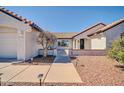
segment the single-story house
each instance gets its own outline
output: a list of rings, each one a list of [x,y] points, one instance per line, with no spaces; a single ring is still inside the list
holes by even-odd
[[[92,26],[78,33],[52,33],[55,34],[58,39],[57,41],[58,41],[56,45],[59,48],[70,49],[74,50],[76,49],[80,50],[78,49],[93,50],[104,50],[111,47],[113,41],[119,38],[123,35],[124,31],[124,19],[120,19],[122,20],[119,20],[107,25],[103,23],[99,23]]]
[[[37,42],[37,38],[40,32],[44,31],[38,26],[34,23],[26,19],[21,17],[14,13],[9,11],[2,7],[0,7],[0,58],[14,58],[18,60],[27,60],[38,55]]]
[[[38,55],[39,49],[42,49],[42,47],[38,45],[37,40],[38,37],[41,31],[42,33],[43,31],[41,28],[31,21],[28,20],[14,13],[9,11],[2,7],[0,7],[0,58],[13,58],[19,60],[27,60],[34,57]],[[48,51],[50,54],[57,55],[56,52],[57,54],[56,50],[60,48],[67,50],[81,50],[79,49],[86,50],[104,50],[110,47],[111,47],[113,41],[119,38],[124,35],[124,19],[120,19],[122,20],[119,20],[107,25],[103,23],[99,23],[92,26],[80,32],[75,32],[57,33],[51,33],[54,34],[56,36],[57,40],[57,42],[52,47],[55,49]]]

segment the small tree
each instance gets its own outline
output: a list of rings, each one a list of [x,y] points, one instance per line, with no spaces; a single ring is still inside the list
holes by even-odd
[[[46,57],[47,56],[48,48],[52,45],[54,45],[55,40],[56,42],[56,37],[54,35],[47,31],[43,32],[41,32],[38,37],[38,42],[41,46],[42,45],[44,51],[43,56]]]
[[[119,40],[115,40],[112,44],[112,46],[108,51],[108,56],[114,59],[115,59],[120,62],[124,63],[124,37],[120,38]]]

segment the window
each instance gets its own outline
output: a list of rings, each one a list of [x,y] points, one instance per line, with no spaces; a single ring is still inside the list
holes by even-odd
[[[62,41],[58,41],[58,46],[67,47],[69,47],[69,41],[67,40],[60,40]]]

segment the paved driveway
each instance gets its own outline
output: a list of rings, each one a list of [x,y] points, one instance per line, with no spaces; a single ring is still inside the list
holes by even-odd
[[[39,82],[39,79],[36,77],[40,74],[43,74],[43,77],[42,82],[44,80],[46,75],[48,71],[50,66],[48,65],[32,65],[29,67],[24,71],[11,80],[9,81],[12,82]]]
[[[7,63],[1,62],[0,65],[0,69],[7,67],[11,65],[11,63]]]
[[[26,69],[27,69],[28,66],[22,65],[24,66],[19,66],[11,65],[7,67],[6,68],[0,69],[0,73],[3,73],[2,77],[2,81],[5,82],[7,82],[15,77],[19,74]]]

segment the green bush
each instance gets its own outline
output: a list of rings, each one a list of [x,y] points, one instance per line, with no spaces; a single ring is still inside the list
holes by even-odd
[[[112,47],[108,50],[108,56],[114,59],[115,59],[120,62],[124,63],[124,37],[122,38],[118,39],[120,40],[116,40],[112,43]]]

